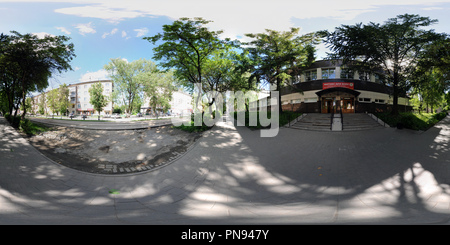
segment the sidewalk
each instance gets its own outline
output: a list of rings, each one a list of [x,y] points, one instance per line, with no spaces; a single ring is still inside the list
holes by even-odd
[[[448,176],[450,172],[450,119],[448,116],[442,123],[421,134],[392,128],[342,133],[314,132],[282,128],[276,138],[259,138],[259,132],[225,123],[221,123],[208,132],[194,147],[177,161],[157,171],[125,176],[112,176],[89,174],[66,168],[44,157],[0,118],[0,224],[207,224],[211,225],[228,224],[447,224],[450,217],[450,182]]]

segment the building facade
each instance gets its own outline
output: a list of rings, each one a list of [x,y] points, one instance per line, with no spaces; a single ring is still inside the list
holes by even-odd
[[[393,103],[392,88],[383,84],[376,74],[361,73],[344,66],[338,61],[322,60],[314,63],[303,71],[301,75],[293,78],[290,85],[280,91],[283,110],[289,110],[307,113],[330,113],[342,110],[342,113],[359,113],[370,112],[368,113],[387,111],[391,110]],[[408,111],[412,110],[412,106],[410,106],[408,97],[405,95],[398,98],[398,103],[400,111]]]
[[[87,114],[85,115],[99,114],[94,109],[92,104],[89,103],[90,99],[89,88],[95,83],[101,83],[103,88],[103,93],[108,99],[108,103],[103,109],[100,113],[100,115],[111,115],[113,111],[113,103],[111,99],[111,95],[113,90],[113,82],[110,80],[102,80],[98,81],[94,81],[86,82],[70,85],[69,86],[69,98],[70,104],[68,109],[69,113],[73,113],[74,115]]]
[[[172,94],[172,99],[169,103],[170,107],[169,111],[165,112],[162,111],[161,108],[154,108],[152,109],[149,105],[149,100],[148,98],[144,98],[144,102],[141,107],[140,109],[141,113],[146,114],[151,114],[155,112],[156,111],[160,114],[169,113],[172,115],[183,116],[181,115],[186,115],[192,113],[193,109],[192,102],[192,96],[189,94],[182,91],[174,91]]]
[[[108,115],[112,114],[113,108],[113,103],[110,98],[113,90],[113,82],[110,80],[101,80],[97,81],[92,81],[75,84],[68,85],[69,93],[69,106],[67,109],[67,114],[79,115],[83,114],[88,115],[98,114],[90,103],[90,99],[89,88],[95,83],[101,83],[103,87],[103,93],[109,100],[108,104],[106,105],[100,113],[100,115]],[[46,102],[46,93],[43,93],[33,97],[34,102],[32,105],[32,112],[38,115],[39,107],[44,102],[44,114],[52,113],[48,106]]]

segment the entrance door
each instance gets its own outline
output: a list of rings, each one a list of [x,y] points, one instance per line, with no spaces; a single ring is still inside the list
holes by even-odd
[[[343,98],[342,109],[342,113],[354,113],[354,98]]]
[[[322,108],[321,112],[324,113],[330,113],[332,112],[334,108],[333,107],[333,102],[332,98],[324,98],[322,101]]]

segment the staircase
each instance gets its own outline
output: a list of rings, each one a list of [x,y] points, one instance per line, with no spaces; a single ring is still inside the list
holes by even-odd
[[[331,114],[311,113],[308,114],[297,122],[291,125],[290,127],[296,129],[316,131],[332,131],[331,120]],[[343,119],[341,119],[343,123],[342,131],[348,131],[367,130],[379,128],[384,128],[382,126],[368,115],[364,113],[356,113],[354,114],[343,114]]]
[[[343,126],[343,130],[346,131],[366,130],[379,128],[383,128],[383,126],[381,125],[368,115],[364,113],[357,113],[353,114],[344,114]]]
[[[311,114],[308,114],[300,120],[291,126],[291,128],[306,130],[325,131],[330,131],[331,129],[331,114],[309,113]]]

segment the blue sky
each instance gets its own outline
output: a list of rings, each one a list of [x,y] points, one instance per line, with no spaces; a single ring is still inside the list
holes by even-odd
[[[224,30],[223,36],[235,39],[242,38],[245,33],[260,33],[267,29],[283,31],[293,27],[301,27],[301,33],[323,30],[332,30],[339,25],[371,22],[381,23],[400,14],[417,14],[439,20],[439,23],[432,26],[437,32],[450,33],[450,0],[370,0],[366,1],[354,0],[321,0],[309,1],[280,0],[274,1],[260,0],[105,0],[0,0],[0,32],[8,33],[13,30],[23,33],[62,35],[69,36],[74,44],[77,57],[71,63],[73,71],[57,74],[51,79],[49,89],[57,87],[62,83],[71,84],[89,80],[108,79],[103,67],[112,58],[122,58],[131,61],[142,58],[152,59],[152,44],[142,39],[146,36],[152,36],[162,31],[162,25],[171,23],[181,17],[202,17],[213,22],[209,24],[210,30]],[[318,54],[320,59],[324,54],[325,49],[321,47]]]

